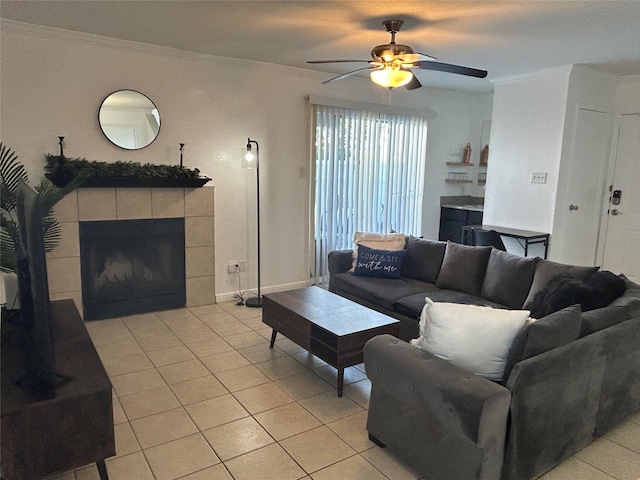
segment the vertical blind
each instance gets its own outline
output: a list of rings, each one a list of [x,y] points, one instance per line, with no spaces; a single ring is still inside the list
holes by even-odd
[[[313,127],[312,158],[315,180],[312,211],[313,219],[314,279],[318,284],[328,280],[327,255],[331,250],[351,248],[353,235],[355,231],[382,232],[395,231],[419,236],[421,229],[422,205],[426,155],[427,119],[420,116],[384,113],[312,104]]]

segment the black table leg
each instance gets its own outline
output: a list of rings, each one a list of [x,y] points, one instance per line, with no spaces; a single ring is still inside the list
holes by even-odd
[[[100,480],[109,480],[108,477],[108,473],[106,467],[105,460],[101,460],[95,463],[99,472]]]
[[[338,397],[342,397],[343,390],[344,374],[344,368],[338,368],[337,371],[338,376],[337,379],[337,391]]]
[[[277,332],[275,328],[272,331],[272,333],[270,343],[270,348],[273,348],[276,338]]]
[[[547,259],[548,254],[549,242],[549,238],[548,234],[545,238],[544,245],[545,249],[544,254],[544,258]]]

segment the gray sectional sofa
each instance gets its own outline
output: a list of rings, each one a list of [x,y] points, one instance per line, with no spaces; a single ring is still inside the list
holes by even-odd
[[[418,319],[427,295],[434,301],[494,306],[499,308],[522,309],[559,273],[586,280],[594,274],[595,268],[565,265],[536,258],[519,257],[488,247],[473,247],[408,237],[401,278],[393,279],[358,276],[348,271],[352,263],[352,250],[331,252],[329,256],[330,291],[401,320],[400,339],[386,335],[369,340],[365,348],[365,367],[372,384],[367,429],[372,440],[386,446],[426,478],[444,480],[529,480],[547,471],[640,409],[640,286],[623,277],[626,289],[624,294],[606,306],[581,313],[576,306],[578,322],[572,337],[559,341],[564,322],[540,322],[534,355],[522,356],[522,349],[510,354],[510,367],[501,383],[471,373],[406,342],[418,336]]]

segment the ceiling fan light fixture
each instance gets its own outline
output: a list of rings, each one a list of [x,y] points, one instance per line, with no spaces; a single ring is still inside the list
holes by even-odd
[[[409,84],[413,78],[413,74],[411,71],[402,69],[398,67],[385,67],[385,68],[373,70],[370,73],[371,80],[376,84],[389,89],[400,87]]]

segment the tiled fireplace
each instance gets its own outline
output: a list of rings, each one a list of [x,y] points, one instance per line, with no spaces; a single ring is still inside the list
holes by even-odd
[[[184,218],[157,218],[153,219],[118,220],[80,222],[80,243],[83,310],[85,320],[111,318],[145,312],[180,308],[186,304],[185,286],[185,247]]]
[[[80,247],[80,222],[140,220],[153,219],[184,219],[184,251],[186,298],[186,306],[195,306],[215,303],[214,248],[214,187],[196,188],[81,188],[70,193],[56,206],[55,214],[62,228],[62,238],[59,246],[47,256],[50,296],[52,300],[66,298],[73,298],[78,308],[82,312],[82,289]],[[131,222],[122,222],[127,226]]]

